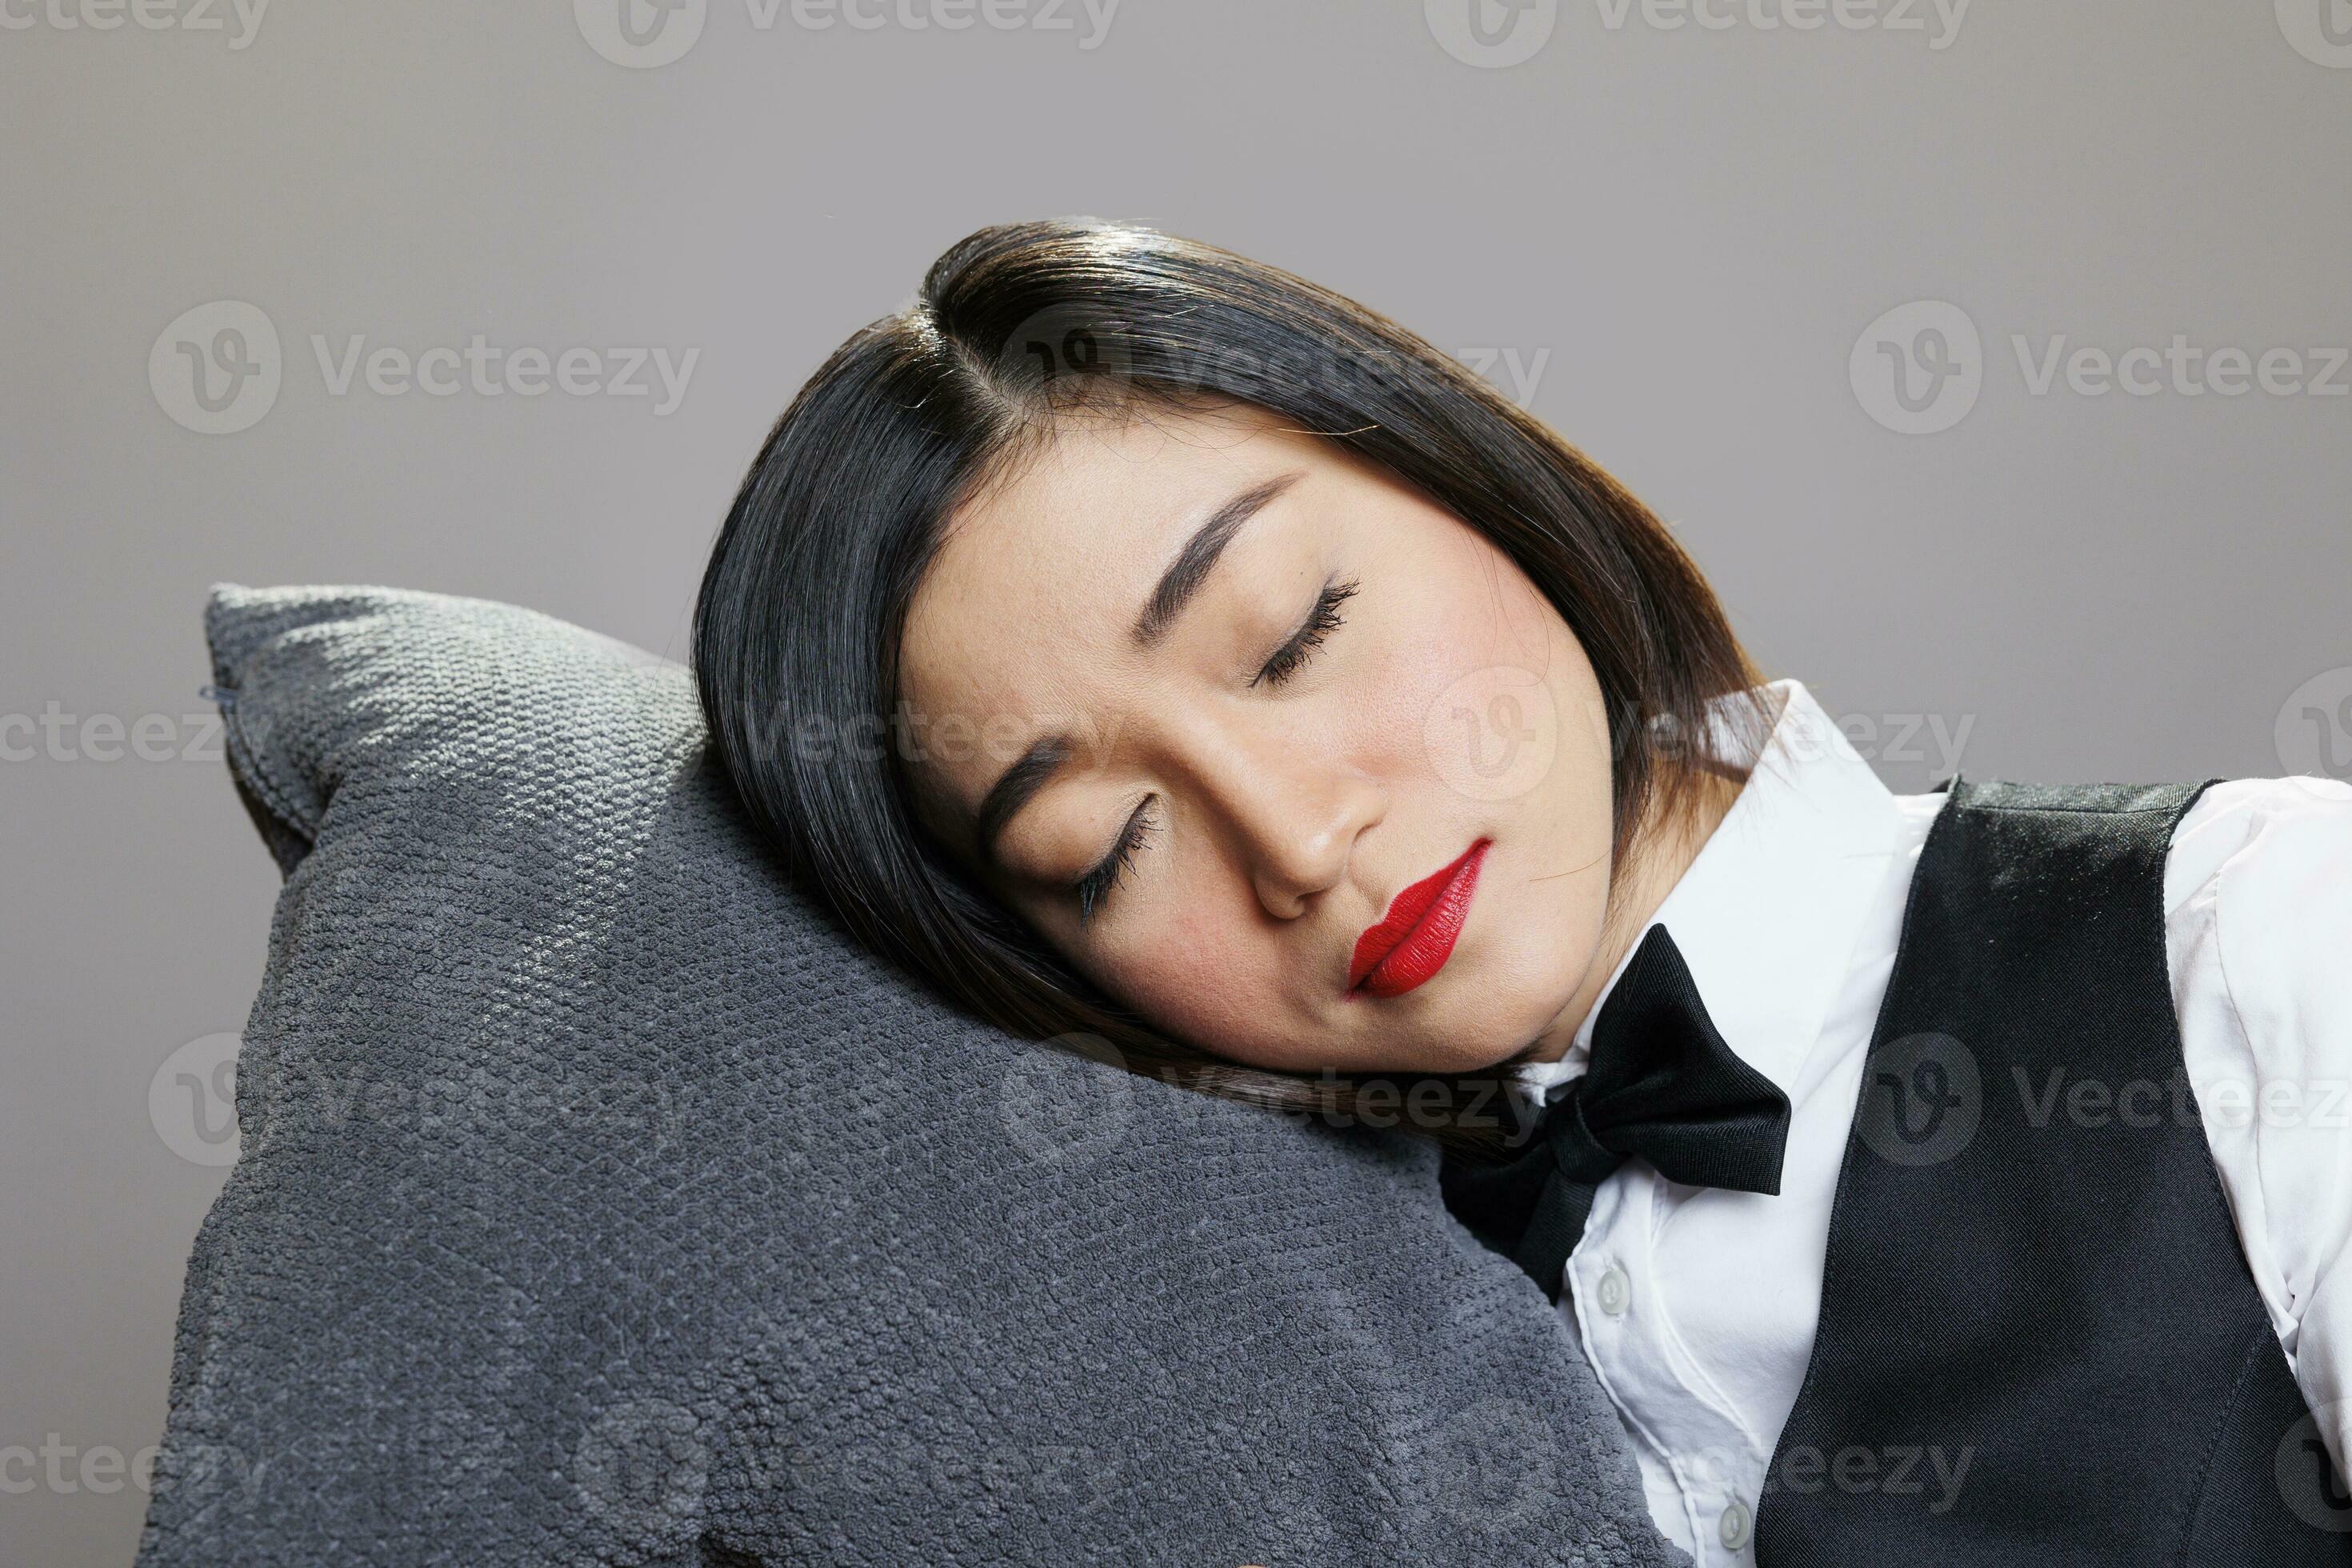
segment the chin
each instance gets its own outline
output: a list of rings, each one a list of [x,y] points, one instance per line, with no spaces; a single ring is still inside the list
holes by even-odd
[[[1531,1024],[1525,1032],[1497,1031],[1493,1009],[1482,1006],[1478,1028],[1457,1031],[1445,1030],[1438,1037],[1448,1043],[1431,1046],[1415,1054],[1421,1058],[1410,1065],[1412,1071],[1449,1074],[1475,1074],[1487,1072],[1513,1060],[1534,1041],[1541,1024]]]

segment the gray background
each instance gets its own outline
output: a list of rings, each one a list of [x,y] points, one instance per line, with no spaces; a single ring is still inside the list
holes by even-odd
[[[257,975],[278,876],[236,804],[206,727],[199,606],[210,581],[386,583],[514,600],[677,656],[703,554],[743,467],[793,387],[854,327],[904,302],[933,254],[982,222],[1076,212],[1139,219],[1286,266],[1387,311],[1448,350],[1543,358],[1530,405],[1675,522],[1769,672],[1803,678],[1899,789],[1947,773],[2055,779],[2352,773],[2352,625],[2345,614],[2352,397],[2272,394],[2033,392],[2011,343],[2302,350],[2352,345],[2352,57],[2346,0],[1976,0],[1953,35],[1885,26],[1762,28],[1606,23],[1601,0],[1564,0],[1531,58],[1494,68],[1420,5],[1124,0],[1092,48],[1085,12],[1012,0],[950,32],[930,0],[888,0],[878,28],[810,27],[757,0],[709,0],[701,37],[674,63],[633,68],[600,55],[571,4],[270,6],[252,33],[223,0],[191,26],[80,26],[85,0],[0,0],[0,269],[7,323],[0,380],[0,721],[70,715],[61,741],[0,727],[6,999],[0,1065],[0,1563],[123,1563],[145,1500],[120,1474],[158,1435],[185,1251],[223,1173],[174,1152],[149,1109],[149,1087],[176,1048],[241,1026]],[[680,405],[621,395],[333,393],[312,348],[464,346],[478,332],[497,348],[700,351]],[[185,429],[149,378],[150,349],[182,313],[224,300],[257,306],[281,337],[282,385],[257,424],[223,436]],[[1885,427],[1872,323],[1915,300],[1954,306],[1982,336],[1974,405],[1937,435]],[[150,716],[146,761],[79,722]]]

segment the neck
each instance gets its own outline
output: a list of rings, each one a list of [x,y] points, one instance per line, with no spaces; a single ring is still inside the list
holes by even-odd
[[[1651,816],[1635,838],[1636,851],[1622,881],[1612,889],[1600,940],[1573,995],[1532,1047],[1513,1059],[1525,1062],[1559,1060],[1565,1056],[1605,984],[1730,809],[1743,786],[1744,777],[1708,768],[1691,774],[1686,786],[1692,794],[1689,812],[1664,818],[1658,804],[1668,792],[1664,786],[1654,793]]]

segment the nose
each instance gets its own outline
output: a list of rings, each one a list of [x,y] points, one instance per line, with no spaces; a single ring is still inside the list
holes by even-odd
[[[1239,734],[1230,730],[1221,733],[1206,761],[1199,763],[1200,781],[1206,797],[1229,824],[1257,900],[1271,916],[1287,921],[1307,911],[1317,896],[1344,880],[1358,838],[1384,815],[1387,793],[1372,777],[1322,751],[1276,734]]]

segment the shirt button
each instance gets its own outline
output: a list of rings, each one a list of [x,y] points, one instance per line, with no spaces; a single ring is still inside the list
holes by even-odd
[[[1613,1265],[1603,1273],[1598,1283],[1598,1301],[1602,1310],[1612,1317],[1624,1315],[1630,1305],[1631,1283],[1622,1268]]]
[[[1751,1517],[1746,1504],[1735,1500],[1724,1510],[1719,1521],[1719,1538],[1726,1548],[1736,1552],[1747,1544],[1749,1538]]]

